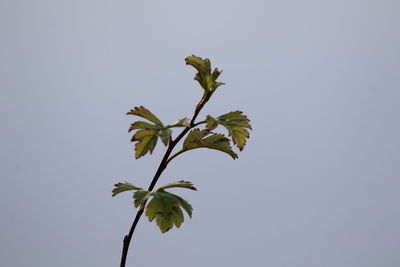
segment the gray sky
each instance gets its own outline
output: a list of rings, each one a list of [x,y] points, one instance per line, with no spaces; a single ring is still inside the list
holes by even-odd
[[[135,213],[129,193],[111,199],[111,190],[114,183],[125,180],[139,186],[147,187],[165,148],[159,145],[153,155],[134,161],[128,126],[136,118],[123,115],[132,108],[143,104],[167,123],[191,115],[202,90],[193,79],[195,70],[185,65],[183,59],[192,54],[210,58],[213,64],[225,70],[220,78],[227,86],[220,87],[200,117],[210,114],[216,116],[237,109],[243,110],[252,120],[253,130],[247,146],[236,161],[223,153],[207,150],[190,151],[172,163],[160,179],[160,184],[182,179],[193,181],[199,192],[173,191],[183,195],[194,207],[194,216],[179,228],[163,234],[143,216],[131,247],[128,266],[173,266],[376,267],[400,267],[400,140],[400,81],[400,2],[395,0],[368,1],[250,1],[177,1],[95,0],[44,1],[0,0],[0,119],[1,123],[0,154],[1,181],[0,194],[0,265],[7,267],[26,267],[118,266],[123,236],[128,230]]]

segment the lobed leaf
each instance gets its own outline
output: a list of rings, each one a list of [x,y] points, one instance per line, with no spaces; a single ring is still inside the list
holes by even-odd
[[[203,59],[194,55],[185,58],[186,64],[194,67],[198,71],[196,74],[194,79],[198,81],[202,87],[206,91],[208,98],[219,86],[224,85],[224,83],[216,81],[222,71],[221,71],[216,68],[211,72],[211,63],[208,58],[204,59]]]
[[[162,186],[150,192],[126,182],[115,184],[115,187],[112,192],[114,196],[125,191],[135,190],[136,191],[133,195],[134,201],[134,206],[137,208],[147,201],[151,196],[152,198],[147,205],[145,213],[151,223],[155,218],[155,220],[162,233],[165,233],[175,225],[176,227],[180,227],[184,220],[182,209],[184,209],[191,218],[192,216],[192,206],[187,201],[176,195],[165,191],[165,189],[178,187],[196,190],[196,189],[192,183],[188,181],[181,180],[176,182],[170,183]]]
[[[207,148],[221,151],[226,153],[230,155],[234,159],[238,157],[236,153],[233,151],[228,138],[221,134],[210,133],[208,130],[204,130],[194,129],[188,135],[185,140],[183,144],[183,151],[199,148]],[[210,136],[206,136],[210,134]]]
[[[201,140],[200,144],[204,147],[221,151],[226,153],[230,155],[233,159],[238,158],[237,154],[233,151],[228,138],[225,135],[221,134],[212,134],[212,135],[208,137],[203,140]]]
[[[167,146],[170,138],[172,134],[172,133],[171,129],[167,128],[163,128],[159,130],[159,135],[161,139],[165,146]]]
[[[200,140],[210,133],[209,132],[205,130],[200,130],[197,128],[192,130],[191,130],[185,139],[183,143],[183,148],[185,149],[189,149],[194,141],[199,140]]]
[[[211,131],[217,127],[219,123],[218,122],[215,118],[209,115],[206,118],[206,128],[210,131]]]
[[[122,192],[134,190],[143,190],[142,188],[135,186],[129,183],[125,182],[126,183],[118,183],[114,185],[115,187],[112,191],[112,196],[116,196],[118,194]]]
[[[157,143],[158,138],[159,134],[159,130],[157,129],[144,129],[137,131],[133,136],[131,140],[132,141],[136,141],[135,148],[135,155],[136,159],[137,159],[144,155],[148,152],[152,153]]]
[[[145,190],[139,190],[135,192],[133,196],[134,200],[134,206],[137,207],[138,207],[148,199],[149,195],[149,191]]]
[[[173,188],[178,187],[189,189],[197,191],[197,190],[191,182],[182,180],[181,181],[170,183],[160,187],[155,191],[162,190],[169,188]]]
[[[137,107],[126,114],[132,115],[136,115],[145,118],[154,123],[154,124],[147,122],[143,121],[139,121],[132,123],[130,127],[128,133],[134,130],[138,130],[133,136],[131,140],[133,142],[137,142],[135,145],[135,155],[136,159],[137,159],[149,152],[152,153],[157,143],[158,136],[164,144],[164,145],[168,145],[172,132],[168,127],[165,127],[159,119],[147,109],[141,106],[142,107]]]
[[[136,107],[128,112],[127,115],[135,115],[146,119],[160,126],[163,126],[162,122],[152,113],[147,109],[142,106],[138,107]]]
[[[196,68],[199,73],[210,73],[211,69],[211,63],[209,59],[207,58],[203,60],[201,57],[198,57],[194,55],[187,57],[185,59],[186,64],[189,65],[194,66],[192,67]]]
[[[174,208],[173,206],[174,215],[176,215],[172,217],[173,223],[178,229],[184,221],[184,216],[182,211],[180,207],[175,206]]]
[[[163,234],[174,226],[180,227],[184,219],[181,207],[188,213],[191,218],[192,212],[192,208],[189,203],[184,200],[176,195],[163,190],[164,189],[159,189],[158,191],[149,193],[153,198],[147,205],[146,210],[146,215],[151,223],[155,219],[157,224]]]
[[[249,124],[250,120],[240,111],[233,111],[220,116],[216,119],[219,124],[223,125],[228,131],[229,136],[231,136],[234,144],[242,151],[245,145],[246,145],[246,141],[249,137],[249,133],[247,129],[251,129],[251,125]]]
[[[187,201],[180,197],[176,195],[174,195],[177,200],[178,201],[180,206],[184,209],[191,219],[192,216],[193,207],[192,209],[192,207]]]
[[[160,129],[160,127],[161,126],[157,125],[142,121],[139,121],[132,123],[128,131],[129,132],[134,131],[132,130],[143,129]]]

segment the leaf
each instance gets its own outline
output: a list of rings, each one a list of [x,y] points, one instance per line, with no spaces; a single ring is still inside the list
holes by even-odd
[[[155,219],[157,224],[163,234],[174,226],[179,227],[184,220],[184,218],[181,207],[188,213],[191,218],[192,212],[192,208],[189,203],[184,200],[176,195],[163,190],[164,189],[160,189],[156,192],[152,192],[148,194],[153,197],[146,207],[146,215],[151,223]]]
[[[155,129],[144,129],[136,132],[133,136],[131,140],[132,141],[138,141],[135,145],[135,155],[136,159],[137,159],[144,155],[148,152],[152,153],[157,143],[158,136],[159,132],[159,130]]]
[[[193,142],[194,142],[201,139],[210,133],[207,132],[209,131],[204,130],[200,130],[197,128],[192,130],[191,130],[185,139],[183,144],[183,148],[186,149],[190,148]]]
[[[138,121],[136,122],[131,124],[130,128],[129,128],[128,132],[130,132],[134,130],[141,129],[160,129],[160,127],[161,126],[157,125],[142,121]]]
[[[136,107],[128,112],[127,115],[134,115],[139,116],[148,120],[160,126],[163,126],[162,122],[152,113],[147,109],[142,106],[138,107]]]
[[[190,119],[186,117],[177,121],[172,124],[165,126],[169,128],[176,127],[189,127],[190,125]]]
[[[208,58],[204,59],[193,55],[185,58],[186,64],[194,67],[198,71],[196,74],[194,79],[198,81],[204,90],[205,90],[208,97],[212,95],[212,94],[219,86],[224,85],[224,83],[216,81],[222,71],[221,71],[216,68],[211,72],[211,63]]]
[[[185,140],[183,144],[183,151],[199,148],[207,148],[221,151],[226,153],[230,155],[233,159],[237,158],[237,154],[233,151],[230,145],[229,139],[225,136],[221,134],[210,133],[208,130],[204,130],[194,129],[188,135]],[[210,134],[211,136],[205,137]]]
[[[221,134],[212,134],[212,135],[206,138],[199,143],[204,147],[221,151],[226,153],[230,155],[233,159],[238,158],[237,154],[233,151],[228,138],[225,135]]]
[[[206,118],[206,128],[210,131],[211,131],[217,127],[218,125],[218,121],[214,118],[212,116],[208,115]]]
[[[180,197],[176,195],[174,195],[179,203],[180,206],[186,211],[190,218],[192,217],[192,212],[193,208],[192,207],[187,201]]]
[[[125,182],[126,183],[118,183],[114,185],[115,187],[112,191],[112,196],[116,196],[118,194],[122,192],[134,190],[143,190],[142,188],[135,186],[129,183]]]
[[[231,136],[234,144],[242,151],[245,145],[246,145],[246,141],[249,137],[249,133],[247,129],[251,129],[251,125],[249,124],[250,120],[240,111],[233,111],[216,118],[217,122],[222,125],[228,130],[229,136]]]
[[[135,192],[133,196],[134,200],[134,206],[137,207],[138,207],[144,202],[148,199],[149,195],[149,191],[145,190],[139,190]]]
[[[181,181],[170,183],[160,187],[155,191],[161,190],[169,188],[173,188],[178,187],[189,189],[197,191],[197,190],[191,182],[182,180]]]
[[[192,206],[187,201],[176,195],[165,191],[166,188],[175,188],[177,187],[197,190],[192,183],[188,181],[181,180],[181,181],[170,183],[162,186],[150,192],[126,182],[115,184],[115,187],[112,192],[114,196],[122,192],[132,190],[137,191],[133,194],[134,202],[134,206],[137,208],[147,201],[151,196],[152,198],[146,206],[146,215],[150,222],[155,219],[162,233],[165,233],[175,225],[176,227],[180,227],[184,220],[182,209],[184,209],[191,218],[192,216]]]
[[[141,106],[142,107],[136,107],[126,114],[132,115],[136,115],[145,118],[154,123],[154,124],[147,122],[143,121],[139,121],[132,123],[130,127],[128,132],[135,130],[139,130],[133,136],[131,140],[133,142],[137,142],[135,145],[135,155],[136,159],[137,159],[149,152],[151,154],[156,146],[158,137],[161,139],[164,145],[168,145],[172,132],[168,127],[165,127],[159,119],[147,109]]]
[[[213,76],[214,80],[216,80],[222,72],[223,71],[218,70],[218,68],[215,68],[212,73],[212,78]]]
[[[173,207],[174,215],[176,215],[172,217],[173,223],[178,229],[184,221],[184,216],[182,211],[180,207]]]
[[[211,64],[209,59],[207,58],[203,60],[201,57],[198,57],[194,55],[193,55],[186,58],[185,59],[187,65],[190,65],[197,69],[198,72],[203,73],[210,73],[211,69]]]
[[[161,139],[164,144],[164,145],[168,145],[168,143],[172,133],[171,129],[167,128],[162,128],[161,130],[160,128],[159,135]]]

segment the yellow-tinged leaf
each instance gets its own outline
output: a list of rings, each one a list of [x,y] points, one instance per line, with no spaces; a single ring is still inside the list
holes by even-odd
[[[186,64],[189,65],[194,66],[192,67],[196,68],[199,73],[210,73],[211,71],[211,64],[209,58],[203,59],[194,55],[193,55],[186,58],[185,59]]]
[[[192,212],[192,208],[190,204],[178,196],[174,194],[168,192],[162,189],[157,190],[149,193],[148,195],[153,197],[147,205],[146,210],[146,215],[151,223],[155,219],[157,224],[163,234],[174,226],[179,227],[185,219],[182,212],[182,207],[187,213],[191,218]]]
[[[162,122],[152,113],[147,109],[142,106],[138,107],[136,107],[128,112],[127,115],[135,115],[146,119],[160,126],[163,126]]]
[[[246,141],[249,137],[249,133],[247,129],[251,129],[250,120],[240,111],[232,111],[217,118],[218,123],[224,126],[228,131],[229,136],[231,136],[234,143],[241,151],[244,147],[246,145]]]
[[[221,134],[211,133],[207,130],[193,129],[188,135],[184,142],[183,147],[183,151],[199,148],[207,148],[221,151],[226,153],[230,155],[234,159],[238,157],[236,153],[233,151],[228,138]]]
[[[163,190],[169,188],[177,188],[177,187],[189,189],[197,191],[197,190],[191,182],[182,180],[181,181],[170,183],[160,187],[155,191]]]
[[[138,130],[132,137],[131,141],[136,142],[135,147],[135,157],[139,158],[144,155],[148,152],[152,153],[157,143],[157,138],[160,137],[164,145],[168,145],[172,132],[168,127],[164,127],[161,121],[153,114],[148,110],[142,106],[141,107],[137,107],[126,114],[139,116],[149,120],[155,124],[143,121],[138,121],[131,124],[129,131]]]
[[[158,135],[159,130],[155,129],[144,129],[136,132],[136,134],[132,137],[132,141],[136,141],[135,148],[135,155],[136,159],[137,159],[144,155],[148,152],[152,153],[157,143]]]
[[[213,93],[219,86],[224,85],[224,83],[216,81],[222,71],[221,71],[216,68],[211,72],[211,63],[208,58],[204,59],[193,55],[185,59],[187,65],[191,65],[198,71],[196,74],[194,79],[198,81],[205,91],[209,98]]]
[[[161,126],[157,125],[142,121],[138,121],[136,122],[131,124],[130,128],[129,128],[128,132],[131,132],[132,130],[141,129],[160,129],[160,127]]]
[[[126,183],[118,183],[114,185],[115,187],[112,191],[112,196],[116,196],[118,194],[122,192],[134,190],[143,190],[142,188],[135,186],[129,183],[125,182]]]
[[[218,125],[218,121],[213,117],[209,115],[206,118],[206,124],[207,122],[206,126],[209,131],[211,131],[217,127]]]

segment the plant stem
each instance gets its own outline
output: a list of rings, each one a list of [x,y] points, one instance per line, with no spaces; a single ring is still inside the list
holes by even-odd
[[[185,152],[187,150],[181,150],[179,151],[173,155],[167,160],[167,164],[171,161],[176,157]]]
[[[149,186],[148,191],[152,191],[154,188],[158,180],[162,173],[166,168],[168,164],[172,159],[176,157],[179,152],[169,159],[169,157],[177,143],[189,132],[189,130],[195,127],[200,124],[205,123],[205,121],[197,122],[199,123],[194,123],[199,113],[209,99],[210,97],[205,93],[200,101],[197,105],[192,118],[189,126],[185,127],[181,133],[174,140],[170,139],[169,145],[152,180]],[[147,201],[145,201],[140,207],[137,212],[129,232],[123,239],[123,246],[120,267],[125,267],[128,252],[130,243],[136,227],[144,210]]]

